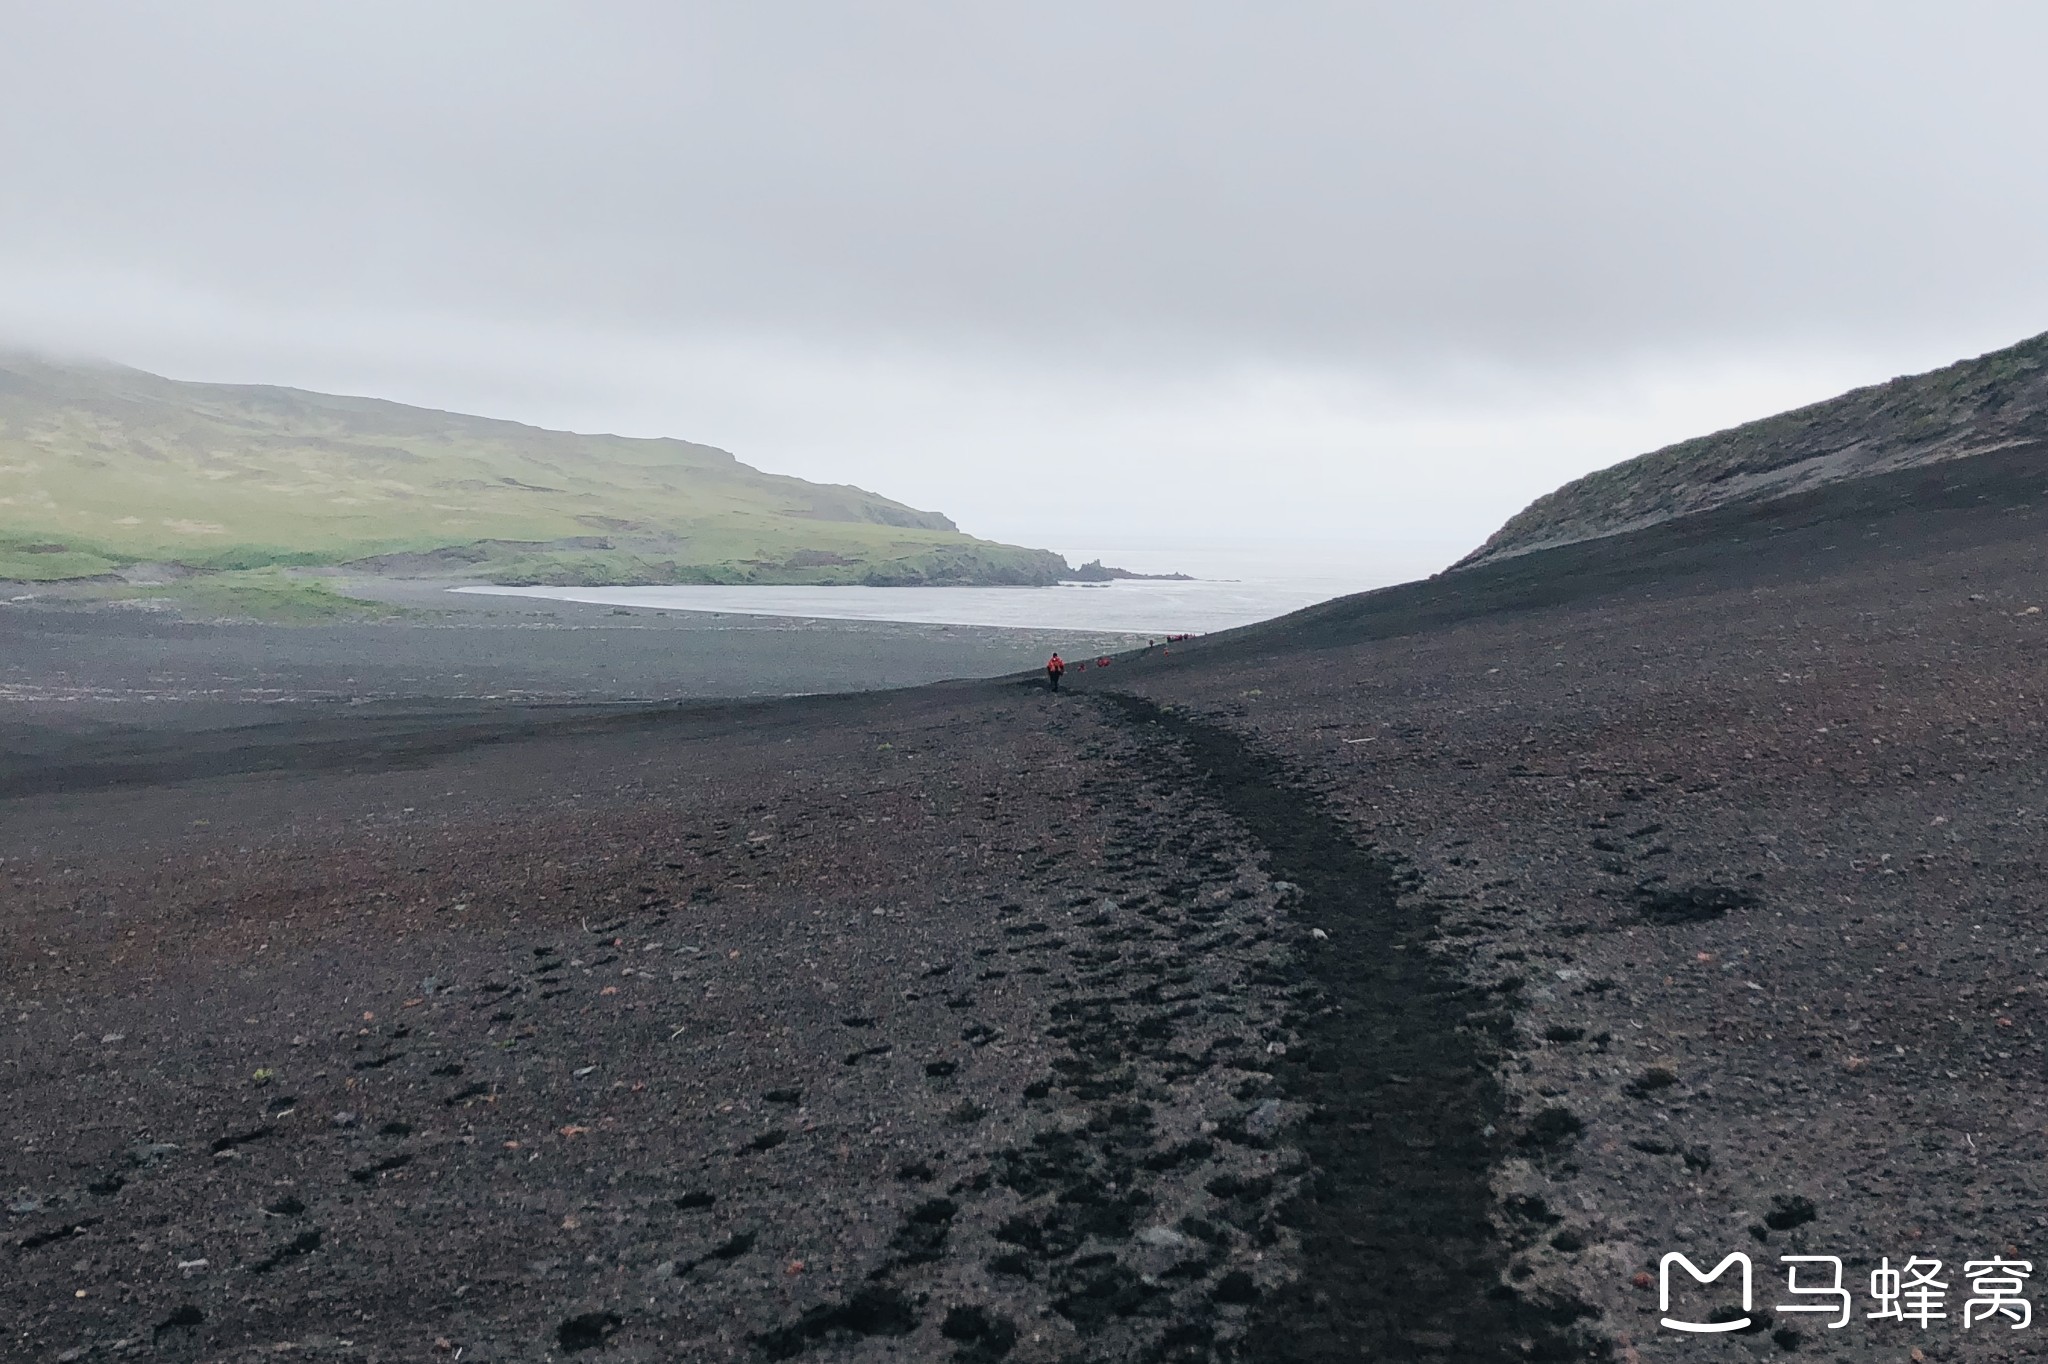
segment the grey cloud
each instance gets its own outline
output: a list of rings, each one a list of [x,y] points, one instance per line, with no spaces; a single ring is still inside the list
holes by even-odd
[[[222,5],[18,5],[4,84],[11,192],[0,225],[7,247],[114,256],[222,290],[424,299],[444,307],[633,324],[988,335],[1032,344],[1242,346],[1317,354],[1440,348],[1513,355],[1757,328],[1883,325],[1969,299],[1991,312],[2017,288],[2039,304],[2038,225],[2047,206],[2033,65],[2048,40],[2048,12],[2020,6],[1247,5]]]
[[[0,328],[137,357],[245,357],[233,379],[325,374],[312,328],[344,314],[366,337],[425,319],[471,339],[469,353],[413,368],[408,397],[457,401],[500,333],[545,331],[646,350],[718,344],[916,365],[918,355],[1014,375],[1043,408],[1073,375],[1117,375],[1157,398],[1251,365],[1354,371],[1360,384],[1456,405],[1652,362],[1804,350],[1899,367],[2012,340],[2048,319],[2048,268],[2037,245],[2048,202],[2037,93],[2048,11],[2029,5],[1786,4],[1123,4],[223,3],[54,5],[0,2]]]

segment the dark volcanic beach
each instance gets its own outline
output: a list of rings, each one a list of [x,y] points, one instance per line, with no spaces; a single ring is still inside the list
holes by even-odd
[[[2048,1222],[2040,851],[2044,577],[2037,448],[1960,460],[1477,567],[1073,674],[1056,697],[1025,675],[864,694],[742,700],[650,686],[657,703],[563,706],[389,689],[375,705],[325,704],[115,733],[100,714],[52,728],[23,713],[0,790],[0,1092],[8,1112],[0,1310],[10,1359],[1247,1361],[2034,1357],[2033,1332],[1771,1317],[1735,1335],[1682,1338],[1658,1327],[1657,1259],[1752,1253],[1766,1305],[1781,1254],[1841,1255],[1856,1285],[1878,1259],[2031,1257]],[[7,618],[17,642],[57,628],[54,616]]]
[[[203,616],[170,601],[95,603],[26,583],[0,611],[0,789],[18,792],[66,784],[76,768],[93,767],[104,782],[116,768],[128,779],[353,762],[353,755],[438,752],[558,723],[584,723],[619,707],[661,701],[737,700],[908,687],[1038,666],[1053,649],[1122,650],[1143,639],[1123,634],[769,617],[608,607],[575,602],[456,594],[435,580],[352,578],[345,589],[390,617],[291,626]]]

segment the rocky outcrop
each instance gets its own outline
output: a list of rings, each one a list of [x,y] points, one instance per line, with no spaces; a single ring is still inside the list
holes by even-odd
[[[1921,375],[1898,378],[1817,404],[1667,447],[1583,477],[1536,500],[1455,567],[1468,567],[1555,546],[1613,535],[1734,503],[1767,501],[1835,483],[1918,465],[1965,458],[2048,438],[2048,333],[2013,346]]]

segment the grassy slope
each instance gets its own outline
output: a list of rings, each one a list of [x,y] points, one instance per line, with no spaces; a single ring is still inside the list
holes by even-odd
[[[53,580],[91,575],[134,562],[163,561],[216,570],[380,559],[393,570],[450,571],[493,581],[1043,582],[1065,569],[1053,555],[963,536],[945,519],[857,489],[765,474],[714,448],[681,441],[578,435],[383,402],[275,388],[184,383],[112,366],[69,365],[0,354],[0,579]]]
[[[1544,547],[1607,535],[1731,503],[1774,499],[1851,478],[2048,439],[2048,333],[2013,346],[1931,372],[1852,391],[1837,398],[1654,451],[1574,481],[1540,498],[1508,522],[1463,564],[1468,565]]]

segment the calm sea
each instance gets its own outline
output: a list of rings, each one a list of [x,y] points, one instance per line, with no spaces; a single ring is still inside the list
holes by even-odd
[[[539,597],[651,609],[806,618],[1125,632],[1144,635],[1211,632],[1269,619],[1321,601],[1397,581],[1405,575],[1339,549],[1281,546],[1159,547],[1067,550],[1070,563],[1096,559],[1137,572],[1186,572],[1194,581],[1121,581],[1036,588],[712,586],[633,587],[469,587],[464,592]]]

